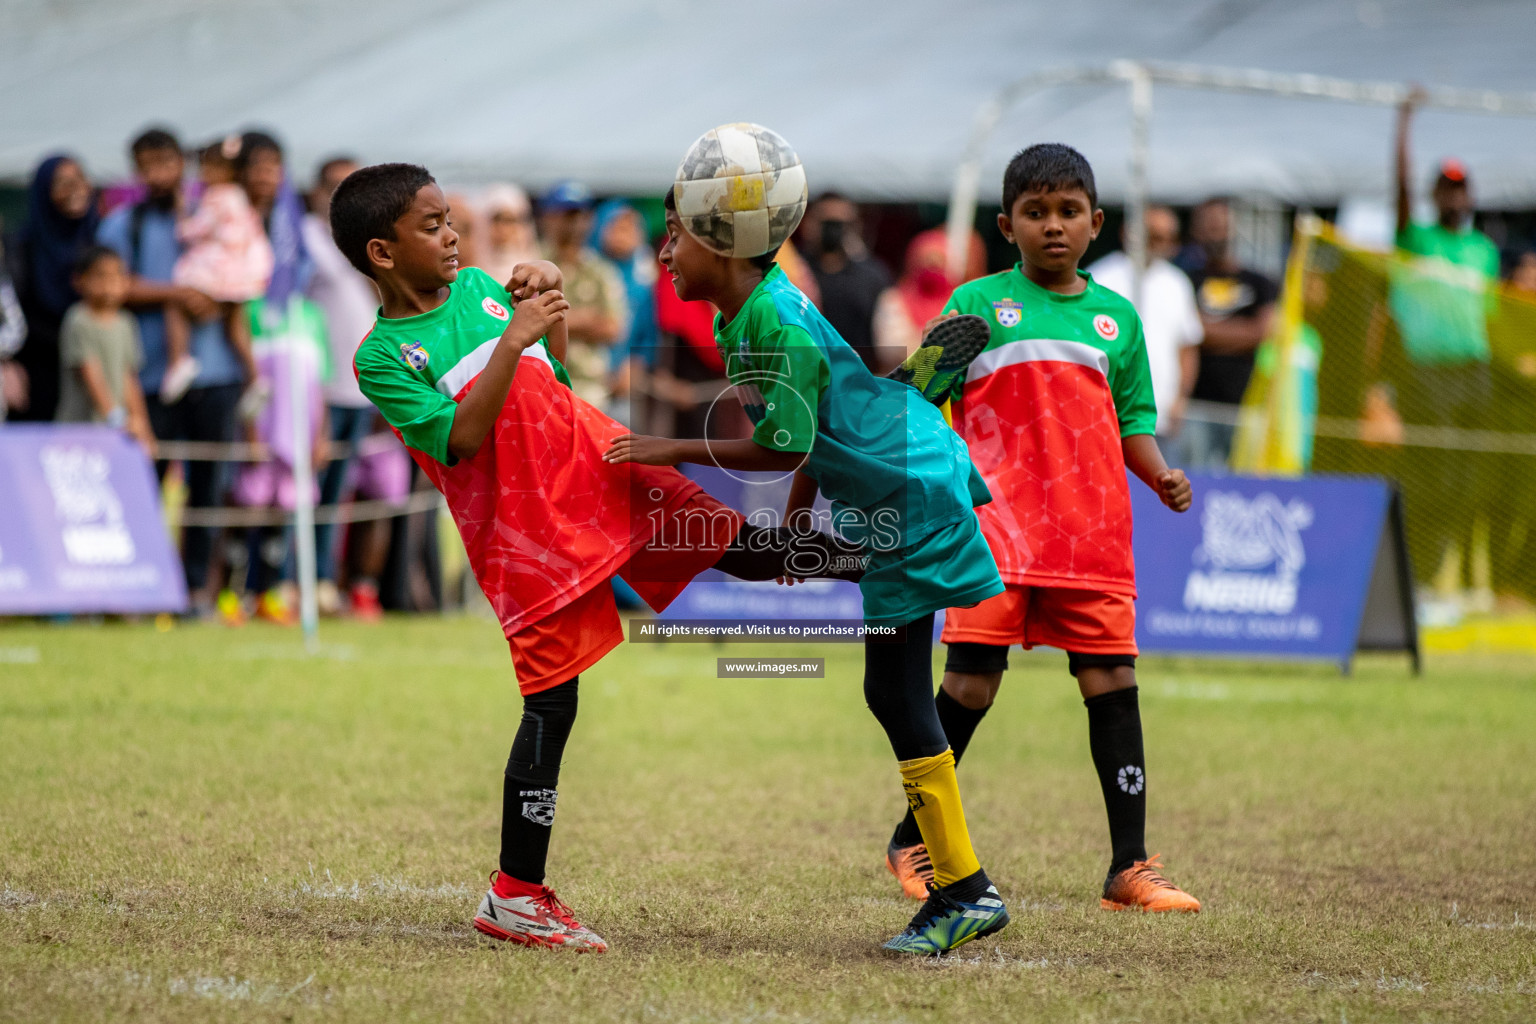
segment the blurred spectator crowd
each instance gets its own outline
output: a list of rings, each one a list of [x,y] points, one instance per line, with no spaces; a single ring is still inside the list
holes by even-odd
[[[153,127],[129,143],[135,180],[99,188],[80,161],[63,153],[42,160],[30,182],[25,220],[6,233],[0,273],[0,420],[107,423],[127,431],[154,457],[170,508],[184,509],[181,549],[194,614],[238,623],[248,616],[294,622],[292,527],[208,525],[207,510],[294,508],[294,461],[306,450],[315,469],[314,492],[322,508],[364,499],[400,508],[424,486],[409,458],[358,390],[351,368],[353,351],[371,327],[379,299],[370,280],[350,266],[330,239],[329,196],[358,163],[341,154],[323,162],[305,179],[289,168],[279,139],[254,130],[189,148],[170,130]],[[449,193],[463,265],[480,267],[502,281],[519,262],[543,257],[561,266],[570,303],[568,369],[576,392],[636,430],[678,436],[731,431],[715,404],[725,370],[713,340],[713,306],[680,301],[659,268],[660,202],[597,198],[578,181],[563,181],[536,198],[511,182]],[[1145,214],[1148,260],[1135,297],[1144,322],[1161,439],[1173,465],[1216,470],[1227,465],[1236,411],[1275,315],[1278,283],[1237,259],[1231,202],[1215,197],[1192,208],[1184,232],[1175,209],[1154,205]],[[949,273],[944,229],[914,222],[890,250],[905,254],[894,270],[872,253],[865,208],[830,192],[815,198],[780,264],[875,373],[887,372],[919,344],[922,324],[939,313],[954,286],[991,270],[982,236],[972,233],[960,276]],[[375,618],[383,606],[422,610],[442,603],[433,513],[399,514],[316,528],[321,612]],[[1086,268],[1103,284],[1131,297],[1135,275],[1128,255],[1116,250]],[[260,459],[225,460],[190,455],[184,442],[251,443]],[[1442,167],[1434,200],[1451,204],[1466,172]],[[1536,291],[1536,255],[1517,259],[1511,277]],[[293,437],[293,402],[308,403],[310,437]],[[1233,416],[1191,412],[1233,406]]]

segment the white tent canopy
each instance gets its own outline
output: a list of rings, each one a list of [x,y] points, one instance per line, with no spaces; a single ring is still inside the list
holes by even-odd
[[[368,161],[398,159],[425,163],[447,182],[514,180],[536,187],[574,175],[605,191],[660,192],[692,138],[719,122],[753,119],[776,128],[799,149],[815,191],[833,187],[865,198],[944,199],[980,103],[1020,76],[1058,66],[1099,66],[1118,57],[1517,92],[1536,88],[1536,17],[1525,0],[1124,0],[1071,4],[1023,0],[778,0],[767,7],[705,0],[568,0],[552,5],[486,0],[0,0],[6,30],[0,38],[0,177],[20,179],[49,151],[73,150],[98,177],[127,174],[126,141],[147,123],[166,123],[196,143],[248,125],[268,127],[284,140],[301,178],[323,157],[342,150]],[[1385,108],[1158,87],[1151,126],[1149,189],[1153,197],[1182,202],[1217,192],[1264,193],[1285,201],[1318,203],[1387,191],[1392,114]],[[1093,160],[1106,199],[1124,197],[1129,149],[1129,109],[1124,87],[1074,86],[1034,94],[1005,115],[983,164],[984,200],[1010,151],[1032,141],[1074,143]],[[1536,120],[1425,111],[1416,130],[1417,178],[1427,182],[1434,159],[1454,153],[1468,163],[1483,206],[1536,206]]]

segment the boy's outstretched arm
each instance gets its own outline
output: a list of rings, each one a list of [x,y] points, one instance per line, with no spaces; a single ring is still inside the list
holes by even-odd
[[[448,439],[448,451],[458,459],[472,459],[484,442],[505,402],[522,352],[563,319],[569,304],[558,290],[546,290],[519,303],[492,356],[466,397],[458,405]]]
[[[818,495],[819,487],[816,480],[800,469],[793,479],[786,503],[783,525],[793,527],[798,516],[811,510]]]
[[[1182,470],[1168,467],[1152,434],[1140,434],[1122,438],[1122,450],[1126,466],[1156,493],[1166,506],[1176,512],[1188,511],[1192,502],[1192,491],[1189,481]]]
[[[804,465],[807,453],[779,451],[762,446],[749,438],[726,440],[680,440],[636,434],[625,434],[613,439],[610,448],[602,455],[605,461],[616,464],[627,463],[674,466],[683,463],[719,466],[724,469],[747,471],[793,471]]]
[[[820,489],[818,483],[802,469],[797,471],[792,481],[785,508],[782,525],[797,532],[818,532],[812,510]],[[776,578],[776,582],[785,586],[792,586],[805,581],[804,577],[782,576]],[[799,522],[803,515],[805,522]]]

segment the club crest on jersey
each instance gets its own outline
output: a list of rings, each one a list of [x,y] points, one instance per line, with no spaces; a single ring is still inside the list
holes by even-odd
[[[1094,318],[1093,325],[1097,333],[1106,340],[1113,341],[1118,337],[1119,331],[1118,323],[1111,317],[1105,314],[1100,314]]]
[[[482,307],[486,313],[502,321],[509,321],[510,315],[506,308],[492,298],[488,296],[482,300]]]
[[[737,373],[748,373],[753,372],[755,368],[748,340],[744,337],[739,341],[737,350],[732,361],[732,365]],[[728,367],[728,377],[732,371],[730,366]]]
[[[1022,306],[1010,299],[1003,299],[992,304],[994,308],[996,321],[1004,328],[1010,328],[1018,326],[1022,318]]]
[[[419,371],[425,369],[429,360],[429,355],[420,342],[413,342],[402,343],[400,347],[402,360],[413,369]]]

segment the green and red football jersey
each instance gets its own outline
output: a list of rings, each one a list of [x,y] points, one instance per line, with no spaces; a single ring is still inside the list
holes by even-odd
[[[449,452],[448,439],[457,406],[487,364],[510,319],[512,301],[504,289],[482,270],[462,269],[442,306],[413,318],[379,319],[353,358],[359,384],[447,500],[464,541],[472,568],[508,637],[607,581],[652,540],[665,513],[676,511],[702,490],[673,468],[605,463],[601,457],[612,439],[628,429],[572,393],[565,372],[541,341],[524,351],[494,430],[473,458],[458,462]],[[687,583],[686,577],[672,580],[628,580],[653,608],[665,607]]]
[[[1130,498],[1121,443],[1123,436],[1154,433],[1156,413],[1141,323],[1130,302],[1082,273],[1088,287],[1077,295],[1062,295],[1033,284],[1017,265],[1011,270],[970,281],[955,290],[944,310],[983,316],[992,330],[989,344],[970,366],[954,406],[954,421],[994,499],[976,510],[1003,579],[1010,584],[1102,590],[1135,595]]]

